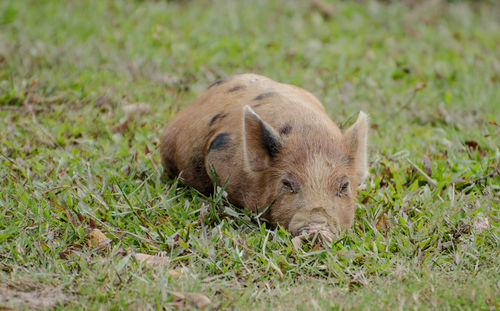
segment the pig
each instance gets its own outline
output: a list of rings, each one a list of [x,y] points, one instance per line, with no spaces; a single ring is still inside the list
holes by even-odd
[[[329,117],[320,101],[309,92],[297,86],[280,83],[266,77],[254,74],[241,74],[216,81],[205,90],[189,105],[180,111],[168,122],[161,136],[160,153],[165,173],[171,178],[179,177],[188,185],[207,195],[217,186],[226,185],[227,198],[233,204],[263,215],[271,224],[283,226],[293,235],[321,233],[331,241],[334,234],[353,225],[357,188],[368,176],[367,157],[367,115],[361,111],[355,123],[343,132]]]

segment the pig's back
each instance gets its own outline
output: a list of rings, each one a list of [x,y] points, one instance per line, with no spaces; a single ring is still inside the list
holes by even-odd
[[[205,155],[210,144],[221,132],[231,138],[231,145],[235,155],[227,161],[234,166],[241,160],[241,134],[243,107],[248,105],[266,122],[281,134],[287,134],[293,128],[299,127],[305,124],[323,124],[333,132],[340,132],[326,114],[322,105],[315,96],[303,89],[292,85],[283,84],[262,76],[251,74],[235,75],[215,82],[205,90],[188,106],[180,111],[166,126],[162,136],[161,147],[162,162],[167,174],[172,178],[176,177],[182,170],[181,176],[188,185],[192,186],[203,193],[209,193],[213,187],[205,169]]]

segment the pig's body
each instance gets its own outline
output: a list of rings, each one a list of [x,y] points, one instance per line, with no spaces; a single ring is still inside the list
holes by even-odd
[[[310,93],[296,86],[279,83],[265,77],[252,74],[244,74],[217,81],[200,94],[189,106],[179,112],[166,126],[161,141],[162,162],[166,172],[172,178],[179,176],[189,185],[208,195],[214,188],[209,172],[212,166],[221,185],[228,179],[226,190],[229,200],[234,204],[258,212],[270,206],[265,216],[273,223],[285,226],[293,233],[321,224],[326,225],[332,231],[337,227],[349,227],[353,221],[355,190],[360,180],[366,176],[366,117],[362,113],[351,134],[344,134],[329,118],[320,102]]]

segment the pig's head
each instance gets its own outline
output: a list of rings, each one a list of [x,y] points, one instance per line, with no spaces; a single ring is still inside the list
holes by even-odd
[[[367,175],[367,115],[361,111],[355,124],[343,132],[332,122],[323,116],[298,116],[307,122],[292,122],[276,129],[264,121],[250,107],[245,106],[243,116],[243,158],[245,169],[249,174],[262,176],[262,195],[271,207],[266,215],[272,223],[283,225],[294,235],[325,230],[332,233],[351,227],[354,217],[355,203],[358,185],[363,182]]]

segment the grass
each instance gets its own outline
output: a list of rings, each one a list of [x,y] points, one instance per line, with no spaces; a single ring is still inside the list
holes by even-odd
[[[181,293],[202,293],[212,300],[207,309],[463,309],[500,309],[499,233],[500,179],[499,175],[500,117],[500,7],[489,1],[423,1],[415,5],[366,1],[332,1],[333,15],[312,9],[306,1],[8,1],[0,3],[0,307],[75,309],[172,309],[184,303]],[[370,178],[361,190],[354,226],[326,248],[304,243],[301,250],[294,249],[290,235],[281,228],[271,228],[248,213],[231,206],[218,193],[207,198],[175,181],[162,182],[158,145],[161,129],[178,109],[188,104],[201,90],[219,77],[244,72],[255,72],[309,89],[324,103],[333,120],[340,124],[361,109],[370,114]],[[133,252],[167,256],[169,264],[152,268],[134,261]],[[108,247],[95,247],[89,242],[92,229],[97,227],[111,240]],[[147,104],[151,111],[134,119],[124,111],[124,106],[140,102]]]

